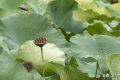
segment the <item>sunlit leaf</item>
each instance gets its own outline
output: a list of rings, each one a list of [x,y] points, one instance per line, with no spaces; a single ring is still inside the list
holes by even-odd
[[[119,80],[120,74],[120,62],[119,64],[120,58],[120,54],[112,54],[114,55],[109,55],[107,58],[106,63],[107,61],[108,67],[109,69],[112,74],[113,78],[113,80]]]
[[[115,3],[117,4],[113,4],[112,6],[117,9],[120,10],[120,3]]]
[[[110,17],[115,17],[113,16],[117,17],[120,17],[119,14],[120,16],[120,11],[118,10],[117,10],[109,4],[105,3],[101,1],[95,0],[76,0],[78,3],[78,7],[83,9],[86,10],[90,10],[88,9],[92,10],[100,15],[106,15]]]
[[[19,48],[18,53],[18,59],[21,59],[25,61],[31,61],[38,70],[41,68],[42,64],[42,60],[41,51],[40,47],[36,46],[33,42],[34,41],[28,41],[26,42]],[[52,61],[56,63],[64,65],[65,63],[65,53],[61,50],[54,44],[50,43],[48,43],[44,46],[43,47],[43,51],[44,59],[45,63],[44,61],[45,64]]]

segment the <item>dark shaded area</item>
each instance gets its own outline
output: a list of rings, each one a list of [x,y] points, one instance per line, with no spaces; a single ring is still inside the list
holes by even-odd
[[[120,2],[117,0],[111,0],[111,4],[114,4]]]
[[[1,46],[0,49],[0,54],[3,52],[3,48]]]

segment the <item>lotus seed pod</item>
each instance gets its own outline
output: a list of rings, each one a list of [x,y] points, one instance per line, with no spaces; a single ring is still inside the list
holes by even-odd
[[[31,62],[27,61],[28,62],[24,62],[23,65],[27,70],[29,73],[33,68],[33,64]]]
[[[34,44],[37,46],[42,47],[47,43],[47,39],[42,37],[38,37],[40,38],[36,38],[34,41]]]

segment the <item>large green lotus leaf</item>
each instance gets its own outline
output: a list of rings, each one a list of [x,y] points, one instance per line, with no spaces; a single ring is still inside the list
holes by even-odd
[[[120,54],[111,54],[113,55],[109,55],[107,58],[106,62],[108,65],[110,71],[113,75],[118,74],[119,76],[120,70],[120,61],[119,63],[120,59]],[[115,80],[117,80],[116,78]]]
[[[9,51],[7,44],[4,42],[5,38],[1,36],[0,37],[0,54],[4,51]]]
[[[34,80],[41,80],[41,76],[38,71],[37,71],[34,69],[30,71],[30,75],[31,73],[34,77]]]
[[[95,77],[96,69],[96,62],[94,63],[85,63],[80,65],[79,70],[81,68],[83,72],[88,73],[89,77]],[[100,72],[98,70],[97,74],[97,77],[100,77],[99,74],[100,76]],[[89,69],[89,70],[88,71],[88,69]],[[90,73],[90,74],[89,75],[89,73]]]
[[[86,29],[91,35],[98,34],[109,34],[109,31],[106,29],[105,24],[105,23],[97,21],[89,25],[88,26]]]
[[[77,66],[77,67],[81,72],[86,73],[90,76],[88,77],[90,77],[94,78],[95,77],[96,69],[97,64],[98,65],[97,73],[96,77],[99,78],[100,78],[101,72],[99,68],[99,65],[97,63],[97,60],[91,57],[85,58],[75,57],[74,59],[73,56],[69,62],[68,62],[70,65]],[[101,78],[102,78],[102,77],[101,76]]]
[[[79,57],[87,57],[85,58],[90,57],[92,57],[96,59],[99,59],[101,55],[103,57],[102,55],[106,55],[108,54],[120,52],[119,46],[120,46],[119,40],[118,40],[114,37],[109,36],[105,35],[96,35],[92,37],[93,36],[88,36],[84,37],[79,35],[77,35],[71,38],[71,45],[70,47],[72,52],[76,54],[72,54],[78,56],[79,54]]]
[[[52,0],[30,0],[26,1],[26,2],[32,10],[34,12],[38,14],[44,15],[43,14],[45,13],[49,2],[54,1]]]
[[[15,61],[15,57],[13,57],[13,55],[15,52],[16,51],[12,51],[10,52],[5,52],[0,55],[0,79],[3,80],[35,80],[32,78],[34,78],[31,74],[27,72],[27,70],[21,65],[23,64],[18,63],[20,62]]]
[[[114,36],[120,36],[119,32],[120,34],[120,23],[114,22],[110,24],[112,29],[111,35]]]
[[[0,9],[0,17],[4,15],[5,14],[5,10],[1,8]]]
[[[54,75],[47,77],[46,80],[60,80],[59,76],[57,75]]]
[[[77,68],[70,65],[69,65],[65,67],[59,64],[55,64],[57,63],[49,62],[51,63],[47,63],[45,66],[46,71],[48,71],[56,73],[60,78],[60,80],[94,80],[92,78],[88,77],[88,75],[83,73],[77,69]]]
[[[66,30],[71,32],[80,33],[83,29],[83,27],[81,27],[79,21],[78,23],[72,15],[72,11],[74,7],[75,8],[77,3],[73,0],[56,0],[51,2],[50,2],[48,6],[48,13],[50,16],[50,17],[56,26],[57,24],[57,27],[61,27]]]
[[[74,66],[78,68],[78,69],[84,73],[87,73],[89,76],[90,77],[94,78],[95,76],[96,70],[96,66],[98,66],[97,70],[97,74],[96,77],[99,78],[100,78],[101,72],[99,68],[99,65],[97,64],[97,60],[95,60],[95,59],[91,57],[85,58],[79,58],[75,57],[74,59],[73,56],[69,62],[69,64]]]
[[[115,53],[119,53],[120,51],[119,46],[120,48],[120,41],[113,37],[108,36],[104,35],[100,35],[92,36],[93,37],[89,36],[83,36],[85,37],[78,35],[77,35],[71,38],[71,44],[69,45],[70,49],[70,51],[71,53],[67,55],[69,56],[73,56],[78,60],[76,61],[80,64],[78,65],[81,65],[80,60],[81,62],[80,58],[85,57],[83,58],[87,58],[91,57],[95,59],[99,62],[100,67],[102,71],[102,72],[106,71],[107,67],[106,69],[105,59],[106,55]],[[84,68],[82,69],[83,68],[79,68],[84,72],[86,72]],[[89,72],[91,73],[87,73],[90,74],[94,72]]]
[[[107,23],[111,22],[117,18],[113,17],[109,17],[105,15],[99,15],[95,17],[91,19],[90,18],[88,22],[91,23],[92,23],[96,20],[102,21],[106,23]]]
[[[4,14],[1,16],[7,15],[11,15],[16,13],[14,12],[16,12],[20,9],[18,8],[20,5],[21,4],[26,0],[0,0],[0,7],[3,11],[4,9]]]
[[[48,42],[53,43],[54,43],[59,46],[63,44],[62,43],[64,44],[66,41],[63,35],[60,30],[53,29],[46,18],[36,14],[18,14],[20,15],[10,16],[12,17],[3,18],[1,22],[3,22],[0,25],[0,35],[2,35],[8,38],[10,40],[6,40],[6,43],[8,43],[10,47],[11,48],[15,48],[22,44],[23,43],[28,40],[33,40],[37,37],[46,37],[48,41]]]
[[[79,70],[81,70],[83,72],[88,74],[90,78],[91,76],[92,78],[95,77],[96,69],[96,63],[98,62],[87,62],[83,61],[85,62],[82,61],[78,58],[76,59],[79,65]],[[99,78],[100,78],[101,73],[100,69],[97,69],[97,73],[96,77]]]
[[[9,10],[13,10],[18,8],[19,4],[23,2],[24,1],[26,0],[10,0],[12,1],[8,0],[1,0],[0,7],[1,8]]]
[[[118,31],[119,32],[120,31],[120,23],[119,23],[118,24],[116,23],[116,25],[114,24],[114,27],[112,27],[113,31]],[[111,26],[112,26],[112,25]]]
[[[31,61],[34,65],[36,69],[40,70],[40,69],[42,65],[42,60],[41,51],[40,47],[36,46],[33,42],[34,41],[28,41],[24,43],[18,50],[18,59],[21,59],[25,61]],[[59,64],[65,65],[65,53],[59,48],[54,44],[50,43],[48,43],[44,45],[43,48],[44,63],[45,64],[52,61]]]

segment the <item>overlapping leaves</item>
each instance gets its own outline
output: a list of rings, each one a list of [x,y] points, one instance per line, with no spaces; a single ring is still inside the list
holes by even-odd
[[[34,78],[31,74],[26,71],[26,69],[21,65],[23,64],[21,64],[15,60],[15,53],[14,55],[15,51],[10,51],[12,52],[5,52],[0,55],[0,71],[1,69],[0,75],[0,79],[3,80],[22,80],[20,79],[25,80],[34,80]]]
[[[57,1],[53,1],[49,4],[48,9],[48,14],[50,15],[52,22],[56,25],[58,26],[56,27],[61,27],[66,30],[70,32],[81,33],[81,32],[84,28],[80,25],[80,23],[75,20],[72,15],[72,11],[76,6],[77,8],[76,4],[78,4],[73,0],[55,0]]]
[[[8,38],[6,41],[7,44],[10,44],[9,46],[11,47],[9,48],[17,47],[23,43],[28,40],[33,40],[37,37],[41,36],[42,37],[46,37],[48,41],[48,42],[57,44],[58,46],[62,45],[63,42],[63,44],[67,41],[64,38],[63,34],[58,30],[52,28],[47,19],[46,18],[36,14],[19,14],[21,15],[17,15],[10,17],[2,19],[1,23],[0,24],[0,35],[2,35]]]
[[[120,51],[119,46],[120,48],[120,42],[118,38],[107,36],[105,35],[119,36],[120,31],[119,28],[120,14],[119,3],[111,5],[110,4],[110,0],[104,0],[103,1],[99,0],[44,0],[33,0],[28,1],[26,0],[20,0],[22,1],[14,0],[11,1],[7,0],[1,0],[0,7],[0,16],[13,13],[12,14],[14,16],[9,17],[5,17],[0,20],[0,71],[1,69],[0,75],[0,79],[3,80],[9,80],[7,79],[14,80],[39,80],[40,78],[37,73],[33,71],[33,73],[28,73],[25,69],[21,64],[21,63],[16,61],[17,51],[14,53],[8,50],[10,50],[18,48],[21,44],[29,40],[32,40],[38,36],[47,38],[49,43],[52,43],[56,45],[63,50],[67,54],[66,58],[68,59],[68,62],[66,61],[67,65],[69,63],[69,58],[70,60],[72,56],[77,61],[73,61],[74,65],[72,64],[63,66],[63,65],[58,64],[51,62],[46,64],[46,70],[52,72],[51,77],[48,76],[48,80],[50,79],[53,80],[94,80],[89,77],[95,77],[96,65],[98,61],[99,65],[99,69],[97,71],[97,76],[100,80],[100,75],[105,73],[108,69],[110,70],[112,74],[117,73],[119,73],[119,62],[120,57],[119,55]],[[26,1],[28,7],[33,10],[28,13],[24,14],[16,14],[18,10],[18,6],[23,3]],[[75,35],[74,33],[81,33],[84,29],[91,35],[98,34],[100,35],[90,36],[80,36],[79,34]],[[62,33],[60,30],[56,30],[55,28],[61,28],[61,30],[64,30],[64,35]],[[106,56],[112,54],[112,55],[107,58],[107,66],[106,63]],[[117,24],[110,24],[115,21],[117,22]],[[67,41],[66,41],[64,37],[65,34]],[[69,35],[69,32],[73,32],[71,33]],[[85,34],[83,33],[83,35],[87,35]],[[33,75],[35,76],[37,77],[33,77]],[[109,3],[103,3],[107,2]],[[11,74],[8,73],[11,72]],[[8,52],[3,52],[6,51]],[[86,73],[88,74],[83,74]]]
[[[99,36],[99,35],[92,37],[85,36],[85,37],[78,35],[77,35],[73,37],[72,36],[70,48],[72,54],[67,54],[70,56],[74,56],[76,59],[79,65],[82,66],[80,65],[85,66],[86,64],[85,62],[84,65],[83,65],[81,58],[87,58],[91,57],[97,60],[100,66],[102,73],[103,73],[107,70],[106,61],[105,63],[106,55],[116,53],[120,53],[120,48],[119,50],[120,45],[120,41],[113,37],[107,36]],[[83,67],[80,67],[81,70],[83,70],[83,72],[87,72],[86,71],[90,73],[87,73],[90,74],[93,72],[90,72],[89,71],[89,68],[88,71],[87,70],[83,69],[86,67],[81,68]],[[94,69],[96,68],[95,65],[91,65],[95,68]],[[89,58],[88,61],[90,61]],[[96,62],[95,60],[94,62]],[[95,75],[95,72],[94,73]]]

